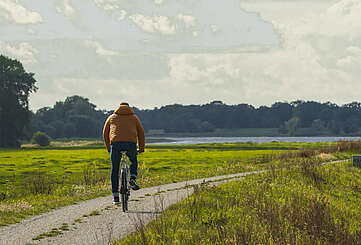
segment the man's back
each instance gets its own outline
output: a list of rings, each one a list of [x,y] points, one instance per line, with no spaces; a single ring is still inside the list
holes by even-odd
[[[133,111],[129,106],[125,105],[120,105],[111,116],[109,116],[104,126],[103,135],[108,151],[111,143],[116,142],[133,142],[139,144],[139,150],[142,151],[144,150],[144,130],[140,122],[139,118],[135,115]]]

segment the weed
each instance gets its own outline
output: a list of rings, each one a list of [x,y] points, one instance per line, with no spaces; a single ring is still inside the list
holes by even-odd
[[[70,229],[69,230],[69,225],[67,223],[63,223],[61,227],[58,229],[64,231],[69,231]]]
[[[44,233],[41,234],[33,238],[32,240],[39,240],[43,239],[47,237],[53,237],[63,234],[63,233],[60,229],[56,228],[54,228],[48,232]]]
[[[96,210],[92,211],[88,216],[97,216],[101,214],[100,211]]]
[[[134,220],[133,223],[138,234],[140,235],[141,239],[141,244],[144,245],[148,245],[148,239],[145,230],[145,224],[143,219],[138,215],[137,214],[135,222]]]
[[[0,201],[2,201],[6,199],[7,194],[4,192],[0,192]]]
[[[132,202],[139,202],[141,200],[137,199],[133,199],[128,201]]]
[[[336,152],[334,151],[343,152],[355,152],[353,153],[361,152],[361,141],[340,141],[335,145],[330,147],[328,150],[331,151]]]
[[[92,163],[91,164],[85,165],[82,170],[83,182],[85,185],[90,186],[100,184],[105,184],[105,183],[108,178],[108,177],[100,172],[99,173],[98,167],[96,164]]]
[[[28,190],[31,194],[51,194],[56,187],[56,185],[54,185],[55,180],[52,176],[39,170],[32,174],[24,180],[24,186],[25,186],[24,190]]]
[[[322,188],[322,183],[323,185],[326,181],[326,179],[322,176],[324,175],[320,173],[317,167],[318,166],[322,163],[318,162],[317,162],[314,160],[303,159],[299,161],[299,163],[301,172],[303,175],[305,177],[311,181],[313,185],[320,189]]]

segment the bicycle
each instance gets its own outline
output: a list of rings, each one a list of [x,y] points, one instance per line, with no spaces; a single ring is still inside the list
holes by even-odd
[[[129,161],[125,151],[121,151],[122,156],[121,157],[120,167],[121,166],[120,172],[121,170],[120,179],[120,191],[122,203],[122,207],[123,211],[124,212],[128,211],[128,204],[130,193],[129,184],[129,174],[128,161]]]

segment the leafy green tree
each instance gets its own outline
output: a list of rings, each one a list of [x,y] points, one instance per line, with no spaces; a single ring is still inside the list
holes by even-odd
[[[308,102],[301,101],[303,102],[299,102],[295,108],[295,110],[294,115],[298,117],[300,120],[301,127],[312,127],[312,122],[315,120],[320,118],[320,113],[325,109],[325,105],[321,104],[322,103],[311,101],[306,101]]]
[[[67,97],[64,102],[58,102],[52,107],[45,107],[38,110],[35,115],[32,121],[33,131],[41,131],[46,133],[53,138],[80,138],[100,137],[104,121],[108,114],[104,111],[97,110],[95,105],[89,102],[87,98],[76,96]]]
[[[38,89],[35,85],[36,81],[33,73],[29,73],[25,71],[22,65],[19,61],[0,55],[0,147],[19,147],[20,145],[19,141],[23,136],[25,126],[30,122],[31,113],[29,110],[29,103],[28,101],[30,93],[34,92]]]
[[[293,107],[291,104],[284,102],[277,102],[273,104],[270,109],[271,109],[272,114],[278,119],[278,123],[277,126],[286,121],[292,118]]]
[[[36,132],[33,136],[31,142],[35,144],[39,144],[38,145],[43,147],[45,146],[49,146],[51,141],[50,142],[50,137],[46,134],[42,132]]]

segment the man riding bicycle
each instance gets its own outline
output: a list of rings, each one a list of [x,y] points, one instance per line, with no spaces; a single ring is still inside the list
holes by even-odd
[[[115,110],[113,114],[109,116],[104,125],[103,132],[103,136],[106,148],[110,153],[112,164],[111,180],[112,186],[112,192],[115,204],[119,204],[119,171],[121,155],[121,151],[125,151],[130,161],[130,177],[129,186],[134,190],[139,190],[140,188],[136,182],[138,165],[137,156],[137,152],[141,153],[144,152],[145,141],[144,130],[139,118],[135,115],[132,109],[130,108],[128,103],[121,103],[119,107]],[[137,142],[139,147],[139,151],[137,151]]]

